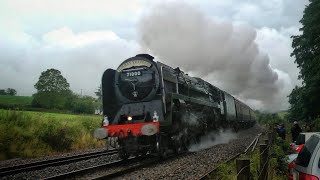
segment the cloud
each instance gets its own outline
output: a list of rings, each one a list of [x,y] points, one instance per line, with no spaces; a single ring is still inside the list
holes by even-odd
[[[194,6],[197,6],[206,12],[206,14],[212,18],[226,20],[236,22],[243,22],[247,24],[250,24],[255,27],[260,28],[265,26],[279,30],[283,27],[299,26],[299,21],[302,17],[303,11],[306,5],[309,4],[309,0],[261,0],[257,1],[243,0],[226,0],[222,1],[216,0],[205,0],[200,2],[192,0],[187,1]]]
[[[3,21],[13,21],[23,27],[23,31],[37,38],[50,31],[66,26],[73,30],[75,32],[83,32],[104,30],[107,29],[115,32],[122,37],[134,38],[132,31],[135,22],[139,17],[143,5],[141,0],[133,0],[129,1],[123,0],[110,0],[106,1],[94,0],[70,0],[66,1],[58,0],[48,0],[44,1],[38,0],[30,0],[26,1],[22,0],[4,0],[0,2],[0,23],[1,27],[11,27],[9,23],[3,24]]]
[[[186,4],[178,3],[161,4],[152,8],[152,10],[141,20],[140,25],[141,44],[164,62],[174,67],[179,66],[186,71],[190,72],[207,80],[217,86],[245,101],[252,102],[260,102],[251,105],[260,105],[260,107],[252,107],[256,109],[266,109],[272,111],[286,108],[287,103],[278,103],[281,102],[287,102],[284,94],[289,92],[287,90],[283,91],[283,87],[287,85],[291,88],[291,81],[286,72],[271,66],[269,55],[261,51],[256,41],[257,31],[253,28],[247,25],[235,25],[230,22],[217,22],[204,15],[201,11]]]
[[[84,92],[82,93],[92,95],[96,88],[100,85],[102,74],[106,68],[116,68],[119,63],[131,56],[135,55],[138,51],[139,45],[135,42],[122,39],[111,31],[95,31],[75,33],[67,27],[63,27],[44,34],[40,40],[37,40],[31,36],[23,41],[12,44],[12,41],[2,42],[0,49],[0,74],[1,88],[11,87],[16,89],[20,95],[29,95],[36,91],[33,86],[37,81],[42,71],[51,68],[55,68],[61,71],[63,76],[67,79],[71,86],[71,89],[77,93]],[[21,34],[25,34],[23,31]]]
[[[298,27],[294,27],[282,28],[278,30],[271,28],[263,27],[257,30],[257,36],[256,41],[262,51],[269,54],[270,60],[270,64],[275,68],[280,69],[289,75],[291,79],[296,83],[293,84],[297,84],[301,83],[297,80],[299,72],[297,66],[294,62],[294,58],[290,57],[292,50],[291,44],[292,42],[291,36],[299,34]]]
[[[184,58],[188,63],[184,64],[184,69],[195,75],[200,76],[220,87],[224,88],[255,107],[263,109],[285,109],[288,105],[286,96],[290,93],[293,86],[302,83],[297,80],[298,70],[289,54],[292,52],[290,35],[298,34],[300,26],[299,21],[302,17],[304,6],[309,3],[308,0],[263,0],[259,1],[239,0],[205,0],[201,1],[186,0],[188,7],[176,0],[160,1],[152,1],[138,0],[128,1],[72,0],[68,1],[56,0],[43,1],[39,0],[22,1],[18,0],[2,0],[0,6],[0,88],[12,87],[18,89],[18,94],[29,95],[35,91],[33,85],[38,79],[40,73],[48,68],[58,68],[70,83],[73,90],[79,93],[81,88],[84,93],[93,94],[95,88],[99,85],[102,72],[109,67],[115,68],[121,61],[140,52],[152,52],[172,66],[181,66],[182,59],[172,58],[176,52],[180,58]],[[137,24],[141,17],[148,17],[153,14],[159,24],[148,22],[153,25],[138,26],[147,28],[138,32],[149,31],[150,37],[145,36],[143,41],[139,41],[140,36],[136,32]],[[169,17],[163,19],[159,18],[165,10],[151,8],[155,6],[167,9],[178,14],[187,14],[182,16]],[[212,59],[204,65],[199,65],[203,59]],[[189,19],[192,24],[183,24],[178,21],[185,22]],[[197,40],[188,34],[197,34]],[[184,8],[191,10],[190,14],[185,12]],[[162,44],[156,44],[161,50],[155,47],[155,41]],[[177,45],[175,52],[169,52]],[[234,71],[241,72],[234,76]],[[265,97],[258,91],[265,92]],[[180,3],[181,7],[173,7]],[[238,82],[238,86],[231,86]],[[164,56],[163,52],[170,53]],[[193,63],[190,58],[196,59]],[[256,79],[251,78],[254,74]]]
[[[58,46],[68,48],[68,47],[73,48],[84,46],[101,42],[116,41],[121,39],[113,32],[111,31],[96,31],[84,32],[76,34],[70,29],[66,27],[63,28],[59,29],[46,33],[43,37],[44,42],[45,42],[50,46]]]

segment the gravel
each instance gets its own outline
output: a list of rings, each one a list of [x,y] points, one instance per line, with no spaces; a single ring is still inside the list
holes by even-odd
[[[224,134],[215,140],[212,145],[216,143],[213,147],[201,150],[197,150],[200,148],[194,147],[192,148],[193,152],[173,158],[167,160],[152,166],[124,175],[117,179],[193,179],[197,179],[216,166],[221,162],[226,160],[244,150],[254,138],[254,137],[264,129],[258,125],[256,125],[249,129],[241,131],[234,136],[224,136]],[[29,172],[21,173],[11,176],[7,176],[0,178],[1,179],[40,179],[46,177],[50,177],[55,175],[93,166],[118,160],[118,154],[114,155],[110,155],[68,164],[62,166],[50,167],[40,170]],[[99,149],[94,149],[69,153],[64,154],[33,159],[15,159],[4,161],[0,161],[0,167],[10,167],[18,164],[22,164],[49,159],[51,159],[73,155],[104,150],[103,147]],[[202,147],[207,147],[208,143],[207,143]],[[223,138],[226,142],[220,141]]]
[[[218,144],[213,146],[213,147],[195,152],[189,153],[185,155],[170,159],[155,165],[124,175],[116,179],[198,179],[211,170],[216,167],[220,163],[227,160],[240,152],[244,151],[247,146],[251,143],[258,133],[261,133],[263,130],[262,126],[256,125],[249,129],[238,132],[236,138],[231,140],[225,144]]]
[[[104,163],[110,162],[119,159],[118,155],[116,154],[114,155],[103,156],[99,157],[90,159],[64,165],[60,166],[50,167],[43,169],[35,171],[26,172],[20,173],[14,175],[2,177],[0,177],[0,179],[40,179],[46,177],[50,177],[59,174],[65,173],[76,170],[82,169],[87,167],[94,166]],[[106,148],[99,148],[95,149],[92,149],[70,153],[68,153],[52,156],[45,157],[34,159],[23,159],[21,160],[17,159],[2,161],[1,163],[2,167],[8,167],[20,164],[24,164],[39,161],[58,158],[70,156],[75,155],[86,154],[84,153],[103,151],[101,150],[106,150]]]

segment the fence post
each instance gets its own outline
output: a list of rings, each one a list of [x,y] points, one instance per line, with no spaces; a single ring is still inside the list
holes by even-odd
[[[273,138],[273,134],[274,133],[270,132],[268,133],[268,137],[270,144],[273,144],[274,139]]]
[[[238,159],[236,160],[237,176],[237,180],[246,180],[250,179],[250,159]]]
[[[278,134],[278,129],[279,128],[275,127],[273,129],[272,135],[273,133],[273,140],[275,140],[277,138]]]
[[[260,174],[258,179],[260,180],[264,180],[268,179],[268,151],[267,147],[268,148],[267,144],[260,144]]]

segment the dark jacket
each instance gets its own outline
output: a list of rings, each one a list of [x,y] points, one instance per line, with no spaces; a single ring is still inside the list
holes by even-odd
[[[284,140],[285,140],[286,134],[286,130],[284,126],[282,125],[278,130],[279,137],[280,137]]]
[[[293,142],[296,141],[297,137],[302,131],[302,130],[298,124],[294,124],[294,125],[291,129],[292,140]]]

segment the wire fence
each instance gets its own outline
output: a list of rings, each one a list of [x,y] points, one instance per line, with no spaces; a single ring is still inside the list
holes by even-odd
[[[273,132],[271,132],[266,135],[268,135],[268,139],[266,139],[264,143],[260,144],[260,150],[258,155],[259,157],[259,161],[260,161],[256,176],[253,175],[250,171],[250,164],[252,164],[252,160],[250,159],[253,155],[250,155],[250,158],[246,158],[237,159],[236,163],[237,169],[237,174],[235,179],[239,180],[243,180],[254,179],[254,177],[259,177],[256,179],[261,180],[268,180],[269,169],[270,165],[271,154],[270,151],[274,142],[274,139],[276,134]],[[257,141],[255,144],[257,144],[258,140]],[[255,148],[255,147],[256,146],[252,147]]]

